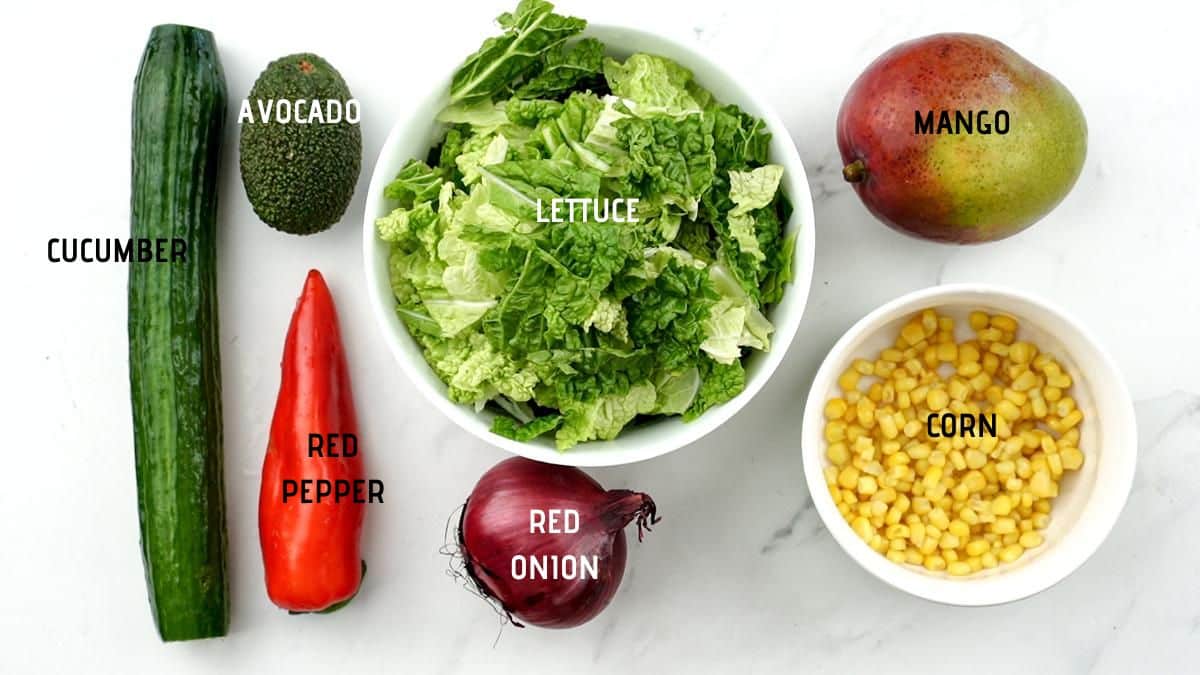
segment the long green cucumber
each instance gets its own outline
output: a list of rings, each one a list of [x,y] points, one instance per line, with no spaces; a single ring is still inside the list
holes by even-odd
[[[187,243],[183,262],[130,262],[128,300],[129,359],[141,544],[151,607],[159,634],[164,641],[198,639],[226,635],[229,619],[223,476],[221,399],[216,272],[216,237],[218,169],[226,109],[225,81],[211,32],[175,24],[153,28],[136,77],[133,103],[131,233],[134,238],[173,238]]]

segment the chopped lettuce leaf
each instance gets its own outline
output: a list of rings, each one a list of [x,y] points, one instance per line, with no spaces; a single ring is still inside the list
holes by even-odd
[[[494,418],[491,431],[499,435],[521,442],[526,442],[534,439],[557,428],[563,419],[563,415],[551,414],[538,417],[524,423],[520,423],[512,418],[504,416],[498,416]]]
[[[623,64],[611,58],[604,61],[604,74],[613,93],[620,97],[630,99],[640,106],[677,115],[699,113],[701,108],[688,89],[693,73],[670,59],[643,53],[631,55]]]
[[[449,96],[451,103],[487,99],[512,88],[515,82],[531,74],[545,58],[547,54],[584,29],[586,20],[554,14],[552,4],[543,0],[521,0],[514,12],[501,14],[496,20],[505,31],[503,35],[487,39],[478,51],[467,59],[452,77]]]
[[[638,415],[652,413],[657,399],[655,387],[649,381],[633,385],[625,394],[602,396],[588,402],[560,401],[564,417],[563,424],[556,437],[556,444],[559,450],[566,450],[581,442],[592,440],[612,440],[631,421]]]

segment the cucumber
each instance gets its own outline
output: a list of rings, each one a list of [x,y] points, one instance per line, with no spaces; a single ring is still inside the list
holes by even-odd
[[[153,28],[136,76],[133,101],[131,235],[135,238],[172,238],[186,241],[186,260],[167,263],[130,262],[128,293],[129,359],[141,544],[151,607],[158,631],[164,642],[225,636],[229,621],[229,594],[226,573],[227,534],[225,529],[216,270],[216,235],[218,168],[226,108],[226,85],[211,32],[173,24]]]

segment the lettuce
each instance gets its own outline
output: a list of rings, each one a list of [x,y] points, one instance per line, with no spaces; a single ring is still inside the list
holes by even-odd
[[[528,76],[544,62],[548,53],[561,45],[568,38],[582,31],[586,25],[584,20],[553,14],[553,5],[542,0],[521,0],[514,12],[502,14],[497,20],[506,33],[486,40],[480,49],[466,60],[452,78],[449,96],[451,103],[489,98],[512,87],[514,82]]]
[[[389,272],[397,312],[454,401],[494,411],[492,432],[523,442],[551,434],[560,450],[588,441],[611,439],[640,417],[679,416],[686,422],[737,396],[745,386],[744,358],[750,350],[769,350],[773,328],[765,311],[781,298],[791,276],[794,240],[783,233],[791,209],[781,190],[783,168],[768,163],[770,136],[761,119],[714,99],[684,66],[659,56],[636,53],[623,60],[608,58],[600,41],[580,37],[585,21],[556,14],[547,1],[525,0],[498,19],[504,34],[487,40],[452,76],[449,104],[436,117],[446,130],[425,161],[411,160],[384,189],[393,209],[375,222],[379,237],[390,245]],[[541,222],[537,205],[558,198],[637,200],[637,222]]]

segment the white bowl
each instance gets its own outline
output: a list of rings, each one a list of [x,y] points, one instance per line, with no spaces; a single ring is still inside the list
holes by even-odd
[[[1028,597],[1054,585],[1083,564],[1096,550],[1113,527],[1125,503],[1134,476],[1137,447],[1136,425],[1131,397],[1114,362],[1079,323],[1045,301],[1023,293],[983,284],[953,284],[923,289],[890,301],[855,324],[833,347],[815,377],[804,411],[802,446],[804,469],[812,499],[826,526],[840,546],[863,568],[888,584],[912,594],[946,604],[972,606],[994,605]],[[826,442],[823,435],[825,402],[838,392],[837,379],[856,357],[873,359],[885,347],[890,346],[900,328],[913,314],[929,307],[958,319],[959,340],[967,337],[966,315],[973,310],[1009,313],[1019,321],[1021,339],[1032,341],[1043,351],[1053,353],[1073,377],[1072,395],[1085,415],[1079,443],[1086,460],[1081,470],[1067,474],[1054,501],[1050,526],[1042,532],[1045,542],[1016,561],[964,577],[956,577],[890,561],[862,541],[838,511],[824,480]]]
[[[462,428],[490,444],[534,460],[578,466],[618,465],[645,460],[677,449],[699,439],[729,419],[759,391],[782,360],[798,328],[807,299],[812,274],[815,245],[812,202],[803,164],[783,122],[764,102],[694,48],[633,28],[590,24],[584,34],[604,42],[611,56],[623,58],[634,52],[649,52],[670,58],[693,70],[696,80],[723,102],[734,103],[763,120],[772,134],[770,160],[785,167],[782,188],[795,208],[786,230],[797,235],[793,267],[795,277],[780,302],[767,313],[775,328],[769,353],[754,352],[745,359],[746,387],[738,396],[687,424],[674,417],[627,429],[612,441],[583,443],[563,453],[555,449],[552,439],[543,438],[523,444],[489,432],[492,415],[448,400],[445,385],[428,365],[419,347],[395,313],[395,304],[388,278],[388,246],[375,235],[374,219],[391,211],[382,191],[409,158],[423,158],[443,130],[433,119],[447,101],[444,87],[416,102],[400,116],[385,141],[374,170],[367,195],[363,228],[363,244],[367,287],[375,315],[400,366],[424,397]],[[447,72],[444,82],[449,83],[452,74]]]

